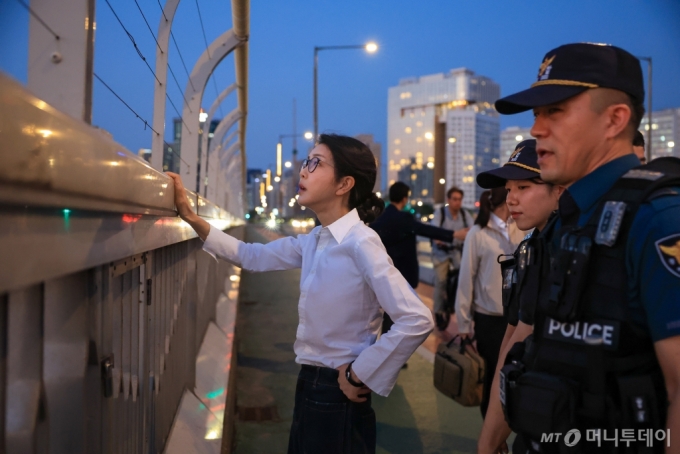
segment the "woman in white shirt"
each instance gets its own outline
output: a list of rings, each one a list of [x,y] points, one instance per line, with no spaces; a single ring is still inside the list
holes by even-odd
[[[503,315],[501,271],[497,261],[499,255],[513,253],[524,235],[509,217],[509,212],[506,202],[506,189],[502,187],[483,192],[480,198],[480,210],[474,225],[468,233],[463,248],[455,308],[459,332],[463,338],[471,336],[473,326],[479,354],[485,359],[487,371],[495,371],[500,347],[505,331],[506,321]],[[494,373],[486,373],[484,381],[484,390],[480,407],[484,418],[489,400],[489,395]]]
[[[382,211],[384,204],[372,191],[377,173],[375,159],[366,145],[350,137],[322,134],[300,170],[299,203],[315,212],[321,224],[308,234],[284,238],[265,244],[246,244],[211,226],[191,211],[179,175],[168,173],[175,181],[175,200],[180,216],[193,227],[204,241],[204,250],[247,270],[262,271],[302,268],[300,285],[299,324],[294,348],[301,370],[298,379],[288,453],[374,453],[376,446],[375,415],[371,407],[371,391],[386,397],[393,387],[402,366],[433,329],[432,316],[388,257],[378,235],[366,225]],[[395,325],[376,341],[381,325],[383,309],[392,319]]]

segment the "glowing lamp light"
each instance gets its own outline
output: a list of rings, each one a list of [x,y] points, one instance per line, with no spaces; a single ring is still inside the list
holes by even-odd
[[[374,42],[370,42],[365,45],[365,50],[369,53],[375,53],[378,49],[378,45]]]
[[[292,167],[292,163],[290,161],[286,161],[284,165],[286,168],[290,168]]]
[[[519,142],[523,140],[523,136],[521,135],[517,135],[515,138],[515,140]]]
[[[208,114],[204,112],[200,112],[199,115],[199,122],[206,122],[208,115]]]
[[[304,138],[307,140],[312,140],[313,138],[313,133],[308,131],[304,133]]]
[[[425,138],[428,140],[433,140],[434,136],[433,136],[432,132],[426,132],[425,134]]]
[[[443,178],[439,179],[439,183],[443,185],[444,183],[445,185],[445,180],[446,179]]]
[[[448,140],[449,143],[454,143],[456,142],[456,138],[454,137],[450,137]]]

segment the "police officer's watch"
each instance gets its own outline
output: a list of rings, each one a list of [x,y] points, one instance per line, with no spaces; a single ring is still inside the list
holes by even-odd
[[[355,381],[352,377],[351,372],[351,368],[354,361],[351,361],[345,371],[345,376],[347,380],[352,386],[357,387],[363,387],[365,383]]]

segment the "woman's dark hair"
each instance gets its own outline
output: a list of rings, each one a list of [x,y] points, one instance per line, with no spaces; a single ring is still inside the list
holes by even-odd
[[[320,134],[317,144],[327,145],[333,157],[336,180],[349,176],[354,178],[355,183],[350,192],[349,201],[350,210],[356,208],[361,220],[366,223],[370,223],[381,214],[386,204],[373,191],[377,175],[376,159],[370,149],[363,143],[355,138],[333,134]]]
[[[480,212],[475,220],[475,224],[481,227],[486,227],[489,221],[491,213],[498,207],[506,202],[507,190],[503,187],[497,187],[490,190],[487,190],[482,193],[480,197]]]

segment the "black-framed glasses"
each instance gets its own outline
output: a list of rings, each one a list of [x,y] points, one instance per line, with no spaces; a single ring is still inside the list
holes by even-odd
[[[300,170],[301,171],[305,168],[307,168],[309,173],[313,173],[321,161],[328,165],[332,167],[334,167],[326,161],[322,161],[319,157],[315,157],[310,159],[309,158],[305,158],[302,162]]]

